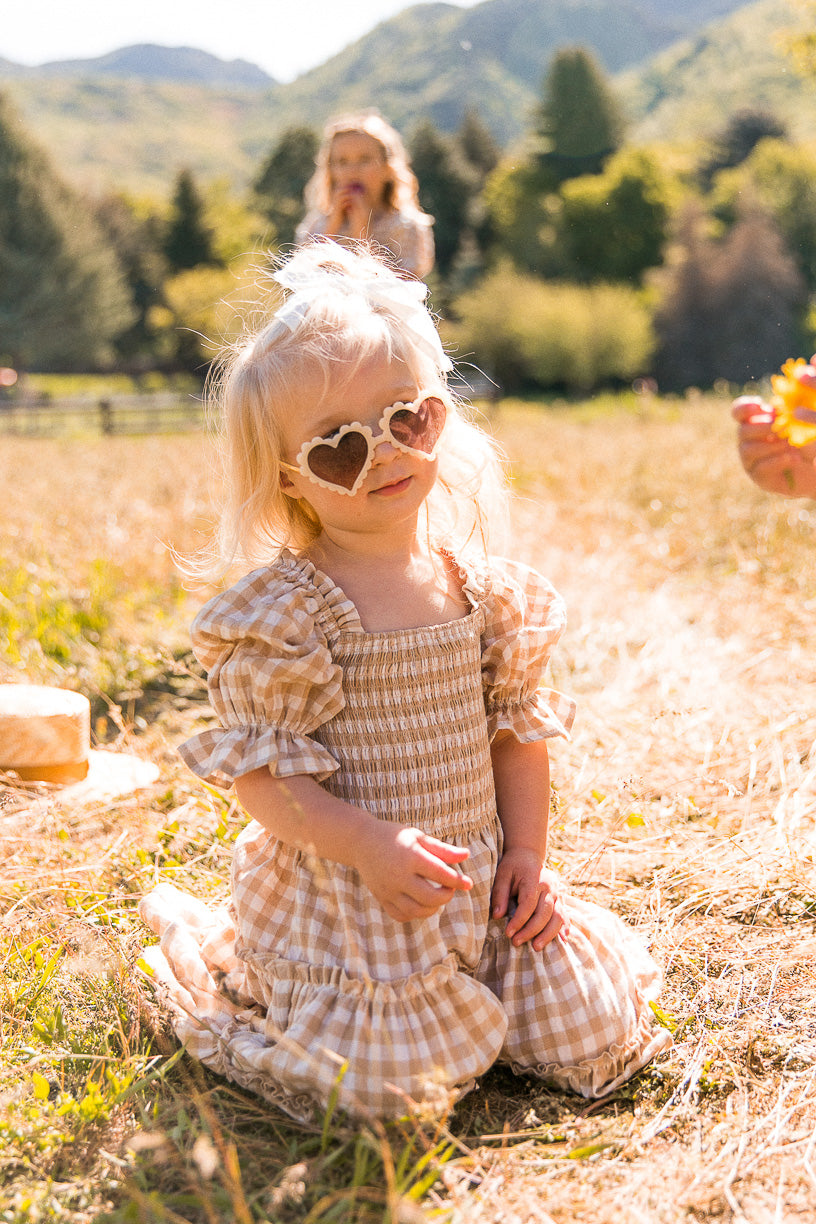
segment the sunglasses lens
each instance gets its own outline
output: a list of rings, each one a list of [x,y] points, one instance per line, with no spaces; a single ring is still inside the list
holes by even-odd
[[[346,489],[352,489],[365,466],[369,456],[369,445],[365,435],[356,430],[351,430],[343,435],[336,444],[324,443],[313,446],[307,457],[307,467],[319,479]]]
[[[401,445],[412,450],[428,454],[432,453],[444,428],[447,412],[445,405],[441,400],[435,397],[427,397],[414,409],[400,409],[389,418],[389,429],[394,439]]]

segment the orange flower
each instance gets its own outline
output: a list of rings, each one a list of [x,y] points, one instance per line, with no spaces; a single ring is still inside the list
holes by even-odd
[[[816,367],[803,359],[787,359],[781,368],[782,373],[770,377],[774,393],[771,400],[774,411],[773,431],[797,448],[816,441]]]

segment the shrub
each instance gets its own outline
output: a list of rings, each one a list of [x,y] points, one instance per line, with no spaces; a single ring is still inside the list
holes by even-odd
[[[487,276],[477,287],[458,298],[455,306],[458,322],[446,328],[446,339],[452,342],[461,361],[472,359],[509,391],[526,387],[561,387],[573,391],[585,391],[610,382],[627,381],[647,371],[653,345],[650,316],[643,295],[630,287],[608,284],[585,286],[548,282],[516,272],[505,264]]]

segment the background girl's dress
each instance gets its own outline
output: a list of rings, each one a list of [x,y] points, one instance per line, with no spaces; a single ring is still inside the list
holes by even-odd
[[[496,1060],[587,1096],[601,1095],[635,1072],[671,1042],[667,1031],[653,1028],[648,1000],[658,991],[659,970],[638,941],[612,913],[569,898],[570,935],[534,952],[529,942],[516,949],[488,913],[491,888],[502,846],[491,769],[490,738],[509,727],[523,743],[568,732],[575,708],[567,697],[538,687],[551,649],[564,627],[562,603],[552,587],[530,569],[504,562],[488,575],[460,572],[471,609],[467,616],[436,627],[366,633],[352,602],[309,562],[286,553],[274,564],[253,573],[202,609],[194,627],[195,652],[208,671],[212,703],[222,723],[181,747],[192,769],[218,785],[266,764],[278,775],[312,774],[337,796],[388,820],[420,827],[439,838],[468,848],[472,891],[460,891],[431,918],[402,924],[388,917],[352,868],[324,861],[282,843],[251,820],[236,844],[230,906],[219,914],[164,884],[143,899],[140,912],[162,942],[146,951],[174,1013],[178,1034],[203,1062],[301,1118],[324,1106],[340,1076],[340,1102],[352,1111],[391,1115],[406,1112],[406,1099],[441,1104],[463,1091]]]
[[[420,279],[425,278],[434,266],[435,256],[432,218],[422,212],[392,209],[382,209],[374,215],[369,230],[369,239],[390,252],[401,269]],[[296,242],[301,243],[312,237],[328,234],[328,215],[318,212],[312,212],[306,216],[297,229]],[[331,233],[336,241],[343,242],[345,235]]]

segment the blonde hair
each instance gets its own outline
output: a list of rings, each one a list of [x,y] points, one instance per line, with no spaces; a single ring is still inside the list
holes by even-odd
[[[323,528],[309,503],[286,496],[281,485],[282,438],[280,421],[296,418],[304,391],[314,390],[318,403],[330,388],[342,387],[371,359],[403,361],[418,389],[439,392],[450,408],[439,454],[438,478],[425,505],[429,540],[458,554],[475,547],[486,556],[490,532],[504,524],[507,485],[501,453],[486,433],[465,416],[464,405],[447,388],[443,349],[438,345],[438,356],[405,323],[405,312],[389,306],[388,293],[396,295],[397,304],[413,286],[413,309],[429,316],[416,296],[418,282],[406,282],[390,264],[361,245],[352,249],[321,238],[280,261],[278,276],[294,290],[278,310],[223,353],[208,384],[207,401],[216,414],[222,445],[226,494],[214,546],[185,567],[189,575],[210,580],[222,577],[235,561],[251,568],[272,562],[286,546],[297,552],[309,547]]]
[[[384,203],[388,208],[427,216],[422,209],[418,197],[418,182],[410,166],[408,155],[399,133],[374,109],[340,116],[332,120],[326,125],[316,160],[316,170],[307,184],[304,193],[307,210],[326,214],[331,209],[332,183],[330,160],[333,143],[336,137],[349,134],[365,135],[371,137],[381,146],[391,177],[384,189]]]

